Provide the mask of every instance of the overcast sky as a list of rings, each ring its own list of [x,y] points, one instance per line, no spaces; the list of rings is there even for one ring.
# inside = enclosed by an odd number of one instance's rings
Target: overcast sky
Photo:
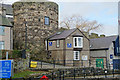
[[[65,19],[63,18],[66,16],[71,16],[75,14],[79,15],[91,21],[91,20],[95,20],[99,22],[97,23],[103,24],[103,26],[101,30],[93,31],[100,34],[104,34],[109,36],[110,35],[114,35],[118,34],[118,0],[104,0],[106,1],[102,0],[83,0],[85,1],[81,0],[50,0],[56,2],[59,6],[59,20]],[[3,3],[7,4],[11,4],[19,0],[4,0]]]

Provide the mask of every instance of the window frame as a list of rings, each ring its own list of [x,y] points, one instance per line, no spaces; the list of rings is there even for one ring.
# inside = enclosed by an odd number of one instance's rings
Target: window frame
[[[73,46],[74,48],[82,48],[83,47],[83,37],[73,37]],[[80,43],[81,43],[81,46],[79,46],[78,42],[79,43],[78,40],[79,38],[81,39],[81,42]],[[75,38],[77,42],[75,42]],[[76,46],[76,45],[78,45]],[[77,44],[76,44],[77,43]]]
[[[59,48],[60,46],[60,40],[56,40],[56,48]]]
[[[0,50],[4,50],[5,48],[5,42],[4,41],[0,41],[0,46],[3,46],[0,48]],[[3,42],[2,45],[1,44],[1,42]]]
[[[45,16],[44,19],[44,25],[50,25],[50,18],[47,16]],[[48,20],[48,24],[46,24],[46,17]]]
[[[80,51],[74,51],[74,59],[72,59],[76,61],[80,60]],[[76,52],[78,52],[77,56],[78,54],[78,56],[77,60],[76,58]]]

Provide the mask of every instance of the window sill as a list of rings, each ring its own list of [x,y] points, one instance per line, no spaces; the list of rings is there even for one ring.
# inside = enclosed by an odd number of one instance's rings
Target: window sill
[[[72,60],[75,61],[81,61],[79,60]]]
[[[83,49],[81,48],[73,48],[74,51],[81,51]]]

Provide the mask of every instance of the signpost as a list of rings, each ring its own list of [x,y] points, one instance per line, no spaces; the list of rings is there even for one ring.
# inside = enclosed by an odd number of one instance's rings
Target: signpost
[[[12,69],[12,60],[0,60],[0,78],[10,78],[11,77]]]

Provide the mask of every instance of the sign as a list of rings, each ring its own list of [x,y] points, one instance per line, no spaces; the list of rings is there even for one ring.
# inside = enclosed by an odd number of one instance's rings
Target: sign
[[[12,60],[0,60],[0,78],[10,78],[11,76],[11,70],[12,66],[11,68],[12,64],[11,66]]]
[[[37,62],[35,61],[31,61],[30,67],[32,68],[36,68],[37,66]]]
[[[67,43],[67,47],[70,48],[72,47],[72,44],[71,43]]]
[[[49,46],[52,46],[52,42],[49,42]]]
[[[110,59],[113,59],[113,54],[110,54]]]
[[[83,55],[82,58],[82,60],[88,60],[88,56],[87,55]]]

